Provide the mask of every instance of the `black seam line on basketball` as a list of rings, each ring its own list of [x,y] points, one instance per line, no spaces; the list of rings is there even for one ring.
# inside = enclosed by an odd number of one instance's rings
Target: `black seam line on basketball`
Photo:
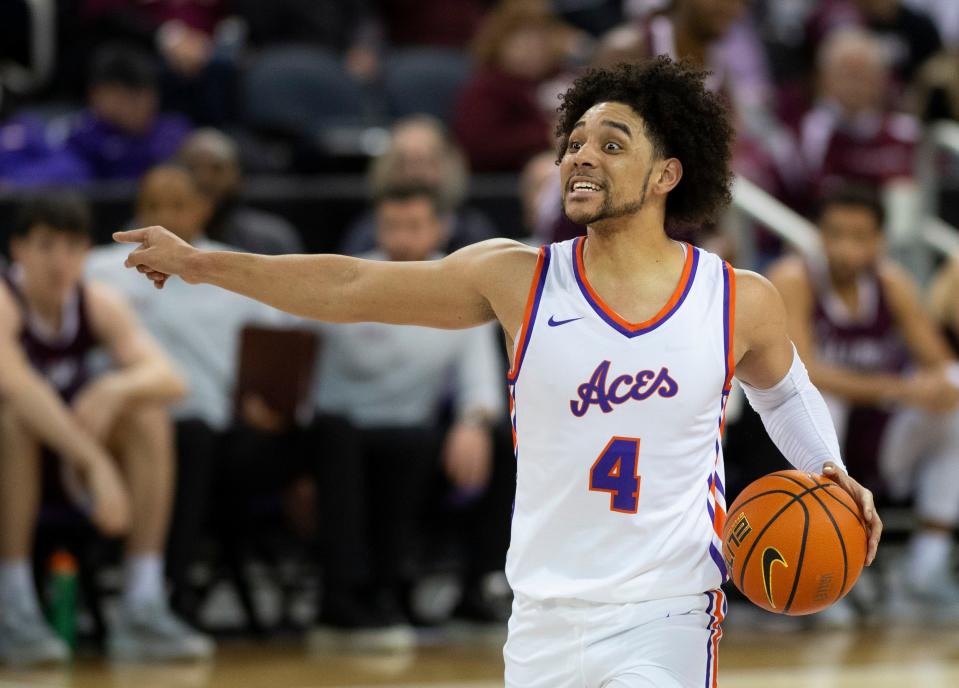
[[[803,483],[792,476],[786,475],[787,471],[781,471],[772,473],[765,477],[780,478],[791,482],[800,486],[805,489],[810,489],[811,486]],[[814,481],[813,486],[817,485],[822,484]]]
[[[848,571],[848,558],[843,536],[837,522],[821,498],[814,493],[811,493],[812,497],[820,504],[833,526],[841,545],[843,560],[843,568],[842,583],[836,598],[832,603],[835,603],[844,594]],[[803,485],[799,481],[790,476],[781,475],[780,477],[793,482],[799,485]],[[828,495],[828,489],[824,492]],[[827,488],[829,483],[825,483]]]
[[[741,573],[739,586],[741,590],[744,585],[745,574],[748,567],[748,563],[752,555],[765,532],[771,527],[777,518],[793,505],[797,503],[803,508],[808,523],[808,508],[802,503],[801,498],[805,493],[796,494],[783,490],[774,490],[769,493],[781,493],[789,495],[791,498],[788,503],[781,507],[779,511],[771,517],[761,531],[757,534],[744,559],[741,565]],[[739,506],[741,508],[761,495],[756,495]]]
[[[753,496],[738,506],[738,509],[729,511],[729,516],[751,502],[765,495],[772,494],[784,494],[789,495],[792,499],[770,518],[767,524],[757,535],[752,545],[746,555],[742,563],[739,588],[742,589],[748,562],[752,554],[759,542],[762,536],[774,522],[784,511],[797,502],[803,507],[808,523],[808,510],[800,499],[807,494],[826,487],[829,485],[820,483],[811,488],[807,488],[801,493],[794,493],[783,490],[770,490]]]
[[[868,541],[868,532],[862,519],[862,516],[851,508],[844,502],[827,490],[824,493],[853,515],[863,531]],[[834,483],[826,486],[842,489],[838,484]]]
[[[738,509],[734,510],[737,511],[754,501],[764,496],[767,496],[773,494],[783,494],[792,497],[794,497],[796,493],[783,489],[778,489],[774,490],[770,490],[762,492],[752,496],[741,504],[738,505]],[[728,518],[733,512],[733,511],[726,513]]]

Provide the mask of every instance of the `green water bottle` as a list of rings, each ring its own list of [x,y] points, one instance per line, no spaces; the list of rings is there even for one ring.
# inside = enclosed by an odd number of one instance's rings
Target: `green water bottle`
[[[64,550],[58,550],[51,556],[49,564],[49,598],[50,622],[52,627],[60,638],[70,647],[75,647],[76,631],[77,589],[78,585],[77,574],[77,563],[74,557],[68,552]]]

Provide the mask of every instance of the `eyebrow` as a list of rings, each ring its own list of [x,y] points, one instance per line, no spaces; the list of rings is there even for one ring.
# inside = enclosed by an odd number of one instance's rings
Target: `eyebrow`
[[[624,123],[616,121],[610,120],[603,120],[602,123],[604,126],[611,127],[617,129],[621,131],[627,135],[627,137],[632,138],[631,130],[630,130],[629,126]]]
[[[605,126],[617,129],[625,133],[631,140],[632,134],[628,125],[624,123],[612,120],[602,120],[601,124]],[[580,120],[572,127],[571,132],[576,130],[585,126],[585,120]]]

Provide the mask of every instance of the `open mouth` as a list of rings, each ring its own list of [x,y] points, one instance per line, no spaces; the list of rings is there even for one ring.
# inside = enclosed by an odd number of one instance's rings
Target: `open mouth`
[[[569,181],[567,197],[571,199],[583,199],[588,198],[595,194],[599,193],[602,189],[602,185],[592,180],[581,178],[575,178]]]

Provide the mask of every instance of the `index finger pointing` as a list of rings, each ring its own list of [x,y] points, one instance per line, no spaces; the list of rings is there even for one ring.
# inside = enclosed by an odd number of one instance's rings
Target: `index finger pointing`
[[[147,238],[148,227],[139,229],[124,231],[120,231],[113,233],[112,237],[114,241],[122,243],[142,243]]]

